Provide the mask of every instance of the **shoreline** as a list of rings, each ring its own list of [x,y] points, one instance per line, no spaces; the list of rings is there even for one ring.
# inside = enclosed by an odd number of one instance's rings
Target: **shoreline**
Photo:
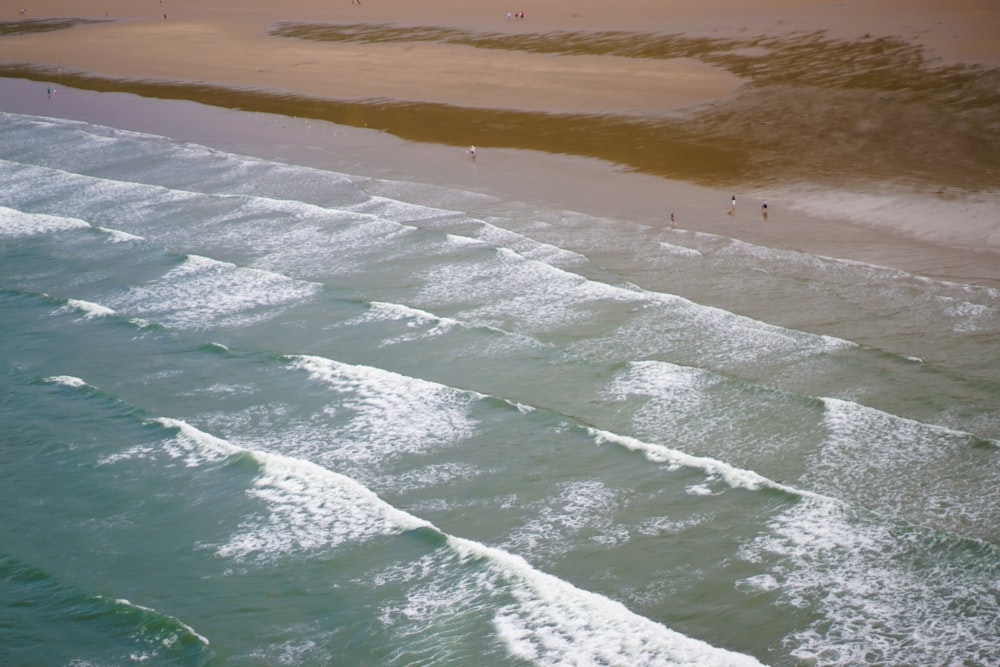
[[[0,76],[50,80],[80,88],[125,92],[312,118],[388,131],[406,140],[450,145],[530,149],[606,160],[642,173],[724,189],[768,189],[796,181],[853,190],[874,182],[908,182],[927,190],[993,192],[1000,172],[1000,69],[966,37],[995,24],[1000,35],[1000,6],[982,16],[973,0],[956,0],[944,10],[931,0],[919,0],[901,16],[898,0],[875,0],[859,19],[839,5],[768,0],[752,11],[725,10],[714,24],[708,7],[690,8],[677,0],[630,0],[627,6],[608,8],[593,0],[556,0],[531,10],[530,19],[503,20],[501,12],[455,0],[431,0],[418,11],[401,0],[343,6],[300,0],[280,9],[262,0],[246,0],[235,13],[230,0],[219,0],[206,7],[189,0],[169,0],[170,19],[133,13],[144,6],[113,0],[105,5],[46,0],[26,20],[1,23],[4,52]],[[971,57],[953,63],[943,55],[963,44]],[[89,21],[67,28],[62,15]],[[992,52],[1000,63],[1000,44]]]
[[[835,216],[823,216],[785,208],[781,199],[769,197],[770,216],[763,222],[754,193],[738,192],[739,210],[735,217],[728,217],[729,191],[637,173],[603,160],[520,149],[479,149],[476,161],[470,161],[461,148],[403,140],[387,132],[346,126],[305,118],[222,108],[184,100],[152,99],[129,93],[98,92],[64,87],[47,100],[43,83],[0,77],[0,112],[67,118],[132,131],[155,134],[235,153],[379,179],[408,181],[465,190],[559,210],[567,210],[657,227],[669,233],[669,213],[676,214],[678,229],[721,235],[764,246],[895,268],[931,278],[1000,288],[1000,265],[995,255],[923,242],[863,226]]]
[[[243,154],[367,176],[434,184],[668,229],[671,212],[681,228],[723,235],[761,245],[893,267],[935,278],[1000,286],[1000,39],[1000,10],[972,0],[880,0],[831,4],[816,1],[768,0],[746,10],[715,0],[693,7],[678,0],[632,0],[624,6],[583,0],[525,1],[526,19],[504,20],[508,7],[439,0],[414,5],[403,0],[365,0],[364,4],[295,0],[278,6],[265,0],[163,1],[40,0],[24,17],[0,16],[0,110],[64,117],[172,137]],[[29,34],[26,27],[69,16],[92,22]],[[737,216],[726,216],[732,194],[741,202]],[[463,149],[476,144],[479,158],[471,165]],[[758,208],[765,197],[771,206],[766,224]],[[46,100],[45,86],[56,86],[58,94]]]

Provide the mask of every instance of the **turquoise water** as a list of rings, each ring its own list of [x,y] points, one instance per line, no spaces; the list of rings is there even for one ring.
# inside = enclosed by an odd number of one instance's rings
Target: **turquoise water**
[[[1000,659],[1000,449],[1000,293],[987,287],[935,281],[895,270],[748,245],[728,238],[537,208],[470,193],[283,164],[81,122],[2,113],[0,230],[0,653],[4,664],[407,665],[835,665],[996,664]]]

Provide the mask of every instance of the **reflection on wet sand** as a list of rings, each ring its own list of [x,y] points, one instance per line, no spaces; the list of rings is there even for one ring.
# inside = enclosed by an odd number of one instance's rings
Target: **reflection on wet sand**
[[[63,73],[63,84],[87,89],[129,92],[151,97],[188,99],[213,105],[327,120],[346,125],[381,129],[408,140],[452,145],[458,137],[490,136],[492,145],[601,158],[640,172],[706,185],[753,187],[802,182],[838,187],[859,186],[872,181],[893,181],[930,189],[990,190],[996,186],[1000,162],[1000,71],[969,65],[944,66],[927,60],[919,48],[896,38],[869,38],[847,43],[814,32],[786,37],[710,38],[618,32],[564,32],[537,34],[506,34],[431,27],[403,27],[379,24],[338,25],[279,23],[270,34],[287,38],[343,42],[433,42],[521,52],[657,59],[690,58],[725,70],[747,81],[735,97],[664,115],[563,114],[474,108],[401,100],[335,100],[263,90],[169,81],[118,80],[80,73]],[[1,76],[46,80],[54,74],[51,68],[9,63],[0,68]],[[1,34],[12,34],[24,22],[3,24]]]

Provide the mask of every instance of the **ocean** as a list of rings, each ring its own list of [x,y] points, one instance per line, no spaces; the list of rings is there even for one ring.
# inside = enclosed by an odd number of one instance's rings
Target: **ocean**
[[[728,237],[510,201],[475,191],[319,169],[76,120],[2,112],[0,135],[0,660],[5,665],[815,665],[996,665],[1000,658],[1000,293],[992,286],[929,278],[893,268],[755,245]]]

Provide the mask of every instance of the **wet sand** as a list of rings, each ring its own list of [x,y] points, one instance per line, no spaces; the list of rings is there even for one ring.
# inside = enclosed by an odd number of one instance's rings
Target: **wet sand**
[[[107,2],[38,2],[23,19],[8,15],[2,53],[2,110],[55,115],[164,134],[236,151],[358,173],[451,185],[531,202],[665,226],[672,211],[680,227],[720,233],[761,244],[896,266],[923,274],[992,284],[1000,280],[996,249],[919,240],[838,220],[836,211],[818,218],[782,208],[780,189],[796,179],[826,187],[853,188],[900,178],[917,192],[992,192],[1000,159],[994,128],[1000,103],[995,83],[1000,9],[972,0],[825,4],[774,0],[736,11],[727,2],[687,3],[651,0],[616,5],[584,0],[523,3],[524,19],[506,20],[507,6],[452,1],[276,2],[111,1]],[[55,16],[99,21],[47,32],[26,32]],[[239,114],[185,103],[181,99],[256,112]],[[741,201],[737,216],[724,215],[734,191]],[[472,164],[461,149],[475,143],[480,157]],[[772,205],[764,224],[758,202],[766,195]],[[60,90],[52,101],[42,91],[48,84]]]

